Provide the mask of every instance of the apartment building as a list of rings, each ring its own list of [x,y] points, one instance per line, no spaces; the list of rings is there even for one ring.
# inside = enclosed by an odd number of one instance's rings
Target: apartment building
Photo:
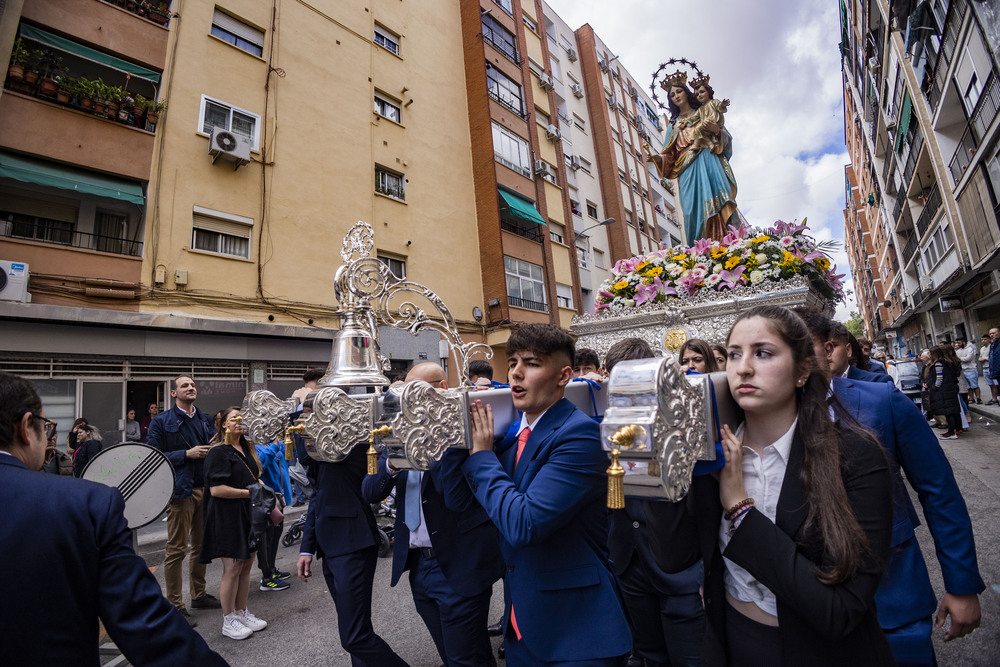
[[[185,2],[183,16],[151,14],[134,3],[91,0],[29,0],[19,7],[7,2],[0,30],[5,54],[17,44],[59,55],[72,76],[111,84],[167,105],[156,125],[91,113],[76,100],[62,103],[23,83],[9,84],[0,97],[0,260],[27,268],[28,280],[9,280],[21,291],[0,303],[1,366],[35,379],[53,416],[68,422],[81,413],[106,432],[118,431],[127,405],[142,416],[148,402],[168,402],[166,379],[185,372],[200,381],[199,406],[213,410],[240,402],[249,388],[268,388],[283,396],[299,385],[305,367],[327,365],[335,317],[334,279],[344,234],[359,219],[375,228],[375,251],[397,274],[427,284],[441,296],[468,339],[482,338],[482,291],[460,15],[447,0],[402,3],[392,0],[273,4],[239,0]],[[443,360],[438,334],[381,329],[382,347],[397,374],[417,360]]]
[[[1000,92],[1000,26],[993,10],[968,0],[938,0],[916,3],[856,0],[841,3],[845,104],[845,137],[852,160],[845,170],[845,232],[859,306],[868,334],[901,355],[960,336],[975,338],[1000,322],[1000,208],[1000,160],[998,156]]]

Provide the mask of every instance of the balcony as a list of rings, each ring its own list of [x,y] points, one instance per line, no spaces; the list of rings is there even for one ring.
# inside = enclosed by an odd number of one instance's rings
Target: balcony
[[[940,192],[936,183],[931,190],[916,222],[917,238],[922,238],[930,225],[933,221],[940,206],[942,201]]]
[[[25,154],[41,156],[58,162],[77,165],[95,171],[120,175],[139,181],[149,181],[154,142],[153,133],[54,103],[8,91],[0,97],[0,123],[6,130],[0,138],[0,146]]]
[[[904,246],[903,255],[904,263],[907,264],[912,260],[919,246],[917,236],[911,236]]]
[[[117,237],[79,232],[74,229],[72,223],[34,218],[30,221],[8,220],[0,220],[0,238],[29,240],[50,244],[132,257],[142,257],[143,242]]]
[[[544,312],[547,312],[548,308],[546,303],[534,301],[508,295],[508,303],[512,306]]]
[[[523,222],[516,218],[501,218],[501,229],[538,243],[542,243],[543,235],[539,225],[531,223]]]
[[[482,26],[482,32],[484,41],[489,44],[516,65],[521,65],[522,61],[517,52],[516,47],[503,39],[503,35],[498,31],[489,26],[484,23]]]
[[[953,180],[956,185],[961,181],[989,128],[995,119],[1000,108],[1000,83],[994,71],[989,76],[985,87],[980,95],[968,124],[949,163],[949,167]]]
[[[513,112],[523,119],[527,119],[528,114],[523,111],[523,107],[522,100],[518,97],[509,94],[503,95],[498,87],[489,87],[489,97],[507,109]]]

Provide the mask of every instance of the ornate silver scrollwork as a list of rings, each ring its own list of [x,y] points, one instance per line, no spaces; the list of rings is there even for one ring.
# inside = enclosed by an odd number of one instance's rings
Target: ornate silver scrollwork
[[[303,414],[299,421],[305,425],[306,447],[310,457],[317,460],[329,462],[338,462],[344,459],[359,442],[367,441],[373,424],[373,394],[358,396],[349,395],[337,387],[325,387],[307,396],[305,406],[312,409]]]
[[[405,385],[400,395],[399,413],[392,421],[392,437],[401,443],[407,460],[413,469],[429,470],[439,462],[448,447],[469,449],[468,422],[468,408],[464,394],[455,391],[439,392],[425,381],[412,381]]]
[[[241,414],[242,420],[241,425],[248,440],[256,444],[266,445],[284,437],[285,429],[289,424],[289,414],[295,411],[295,401],[291,399],[285,400],[280,399],[270,391],[260,390],[251,392],[244,398]]]
[[[374,232],[371,226],[363,221],[359,220],[349,229],[343,240],[341,256],[345,264],[351,262],[355,256],[362,257],[369,257],[374,246]]]
[[[700,390],[693,386],[678,364],[672,360],[667,360],[660,367],[658,383],[659,412],[664,424],[665,437],[659,442],[661,449],[658,456],[661,466],[661,478],[667,498],[676,501],[684,497],[690,487],[693,468],[699,457],[707,450],[708,428],[705,418],[705,401],[710,399]],[[703,386],[708,387],[707,382],[703,382]]]

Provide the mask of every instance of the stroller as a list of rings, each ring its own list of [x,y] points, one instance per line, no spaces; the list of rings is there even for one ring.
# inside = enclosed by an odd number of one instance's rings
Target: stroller
[[[395,513],[395,504],[394,497],[390,496],[376,506],[372,506],[375,516],[379,540],[378,557],[388,557],[391,552],[391,542],[394,531]],[[296,521],[289,525],[281,539],[281,543],[286,547],[290,547],[298,541],[302,536],[308,513],[304,512]]]

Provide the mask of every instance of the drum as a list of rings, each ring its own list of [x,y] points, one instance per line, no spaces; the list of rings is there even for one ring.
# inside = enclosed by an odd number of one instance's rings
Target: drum
[[[146,444],[126,442],[104,449],[91,459],[82,473],[81,478],[118,488],[125,500],[125,516],[129,529],[135,530],[156,520],[164,511],[169,503],[174,487],[174,474],[172,466],[162,452]]]

